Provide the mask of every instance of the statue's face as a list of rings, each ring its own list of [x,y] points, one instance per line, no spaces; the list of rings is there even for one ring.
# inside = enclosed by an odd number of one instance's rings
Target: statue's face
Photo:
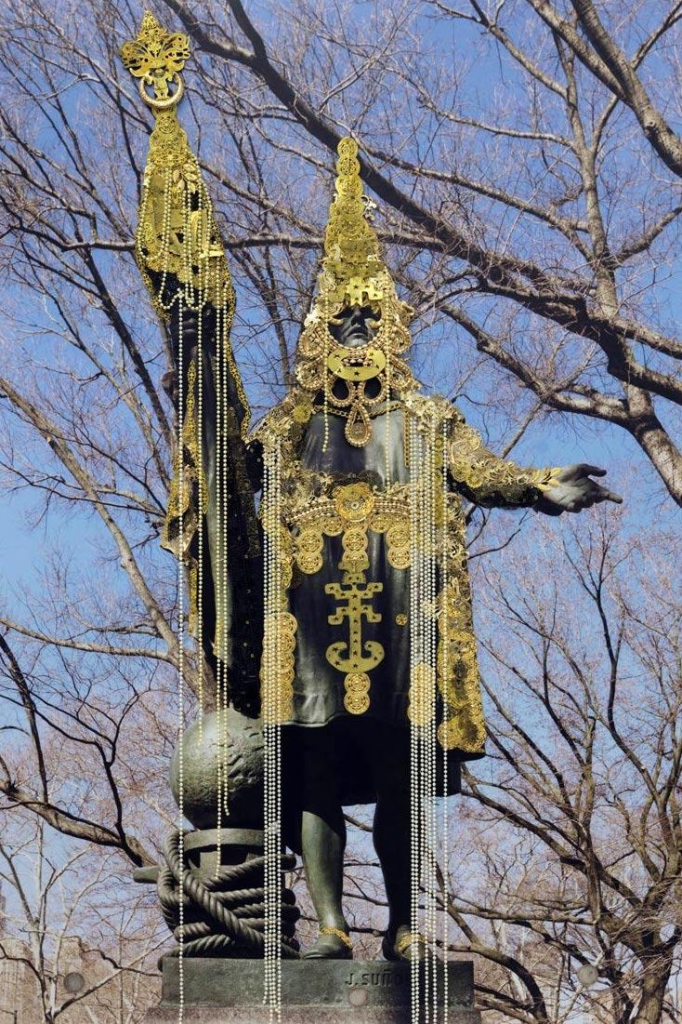
[[[353,305],[345,307],[337,317],[330,322],[329,327],[330,333],[340,345],[351,347],[358,347],[367,344],[373,337],[376,331],[378,323],[378,316],[370,306]]]

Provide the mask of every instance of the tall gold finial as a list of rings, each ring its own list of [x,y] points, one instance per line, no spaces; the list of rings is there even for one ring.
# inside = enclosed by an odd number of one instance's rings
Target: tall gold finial
[[[379,240],[367,217],[368,200],[363,193],[357,143],[351,138],[345,137],[338,144],[337,176],[335,185],[336,195],[331,204],[328,224],[325,235],[325,248],[324,269],[333,275],[337,285],[330,301],[347,302],[351,304],[378,301],[384,293],[385,283],[379,279],[386,270],[382,259]]]
[[[119,54],[124,65],[139,82],[139,91],[145,102],[156,111],[172,108],[179,103],[185,89],[180,74],[190,55],[188,36],[182,33],[171,33],[164,29],[150,12],[146,11],[137,37],[120,46]],[[171,93],[169,86],[171,82],[175,82],[175,91]],[[154,94],[150,96],[145,87],[151,88]]]
[[[381,255],[381,247],[376,233],[367,218],[369,200],[363,193],[357,144],[351,137],[340,139],[338,146],[337,176],[335,184],[336,194],[331,205],[325,237],[325,254],[323,266],[327,279],[334,282],[328,297],[331,304],[362,304],[366,302],[377,302],[385,295],[386,281],[389,276]]]

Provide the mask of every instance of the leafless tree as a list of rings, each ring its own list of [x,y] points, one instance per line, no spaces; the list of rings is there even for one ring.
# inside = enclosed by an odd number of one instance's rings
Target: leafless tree
[[[669,980],[679,969],[681,926],[679,902],[682,837],[679,800],[682,767],[680,639],[682,619],[679,582],[660,554],[677,547],[673,535],[661,533],[644,543],[620,533],[612,517],[598,515],[562,543],[530,551],[528,541],[512,546],[485,569],[485,602],[479,617],[485,638],[491,732],[490,757],[467,772],[465,798],[472,805],[458,826],[466,848],[453,857],[450,912],[463,937],[459,948],[474,950],[493,965],[491,986],[483,985],[482,999],[506,1020],[553,1022],[587,1018],[610,1024],[646,1024],[679,1018],[670,998]],[[599,979],[584,989],[577,971],[591,964]]]
[[[282,393],[314,281],[338,137],[353,133],[363,148],[363,177],[379,204],[375,220],[403,293],[416,308],[414,364],[425,380],[459,401],[496,442],[568,427],[584,436],[592,422],[626,443],[634,488],[652,505],[668,494],[681,505],[679,340],[674,272],[680,210],[679,45],[682,3],[518,0],[496,3],[397,0],[368,6],[348,0],[253,4],[161,0],[153,6],[162,21],[190,33],[194,52],[182,111],[215,203],[240,301],[233,342],[256,416]],[[115,53],[137,31],[142,10],[130,2],[58,3],[22,0],[0,10],[0,258],[4,314],[0,376],[0,486],[27,502],[33,529],[50,528],[50,549],[32,577],[6,590],[0,610],[0,665],[7,726],[0,770],[0,791],[11,813],[30,813],[70,837],[111,849],[132,866],[154,862],[160,829],[136,811],[144,803],[171,820],[162,780],[173,740],[178,640],[174,563],[157,546],[166,501],[174,414],[161,383],[171,352],[144,293],[131,256],[149,118]],[[595,995],[589,1013],[612,1024],[652,1024],[676,1014],[664,1000],[678,950],[677,920],[669,918],[679,870],[676,775],[674,606],[664,607],[660,571],[636,573],[639,589],[651,582],[655,613],[644,614],[638,595],[606,601],[594,557],[614,547],[606,536],[587,553],[569,541],[560,565],[574,564],[573,595],[583,591],[584,626],[600,654],[588,657],[569,631],[577,622],[561,595],[492,587],[495,567],[525,548],[487,524],[479,542],[502,551],[478,560],[494,617],[479,609],[480,631],[488,645],[494,755],[470,776],[456,857],[469,850],[475,868],[452,866],[452,914],[462,950],[479,952],[489,965],[480,997],[507,1021],[568,1021]],[[511,698],[543,714],[545,726],[523,737]],[[575,967],[597,962],[601,982],[577,998]],[[60,755],[79,773],[80,789],[54,785]],[[357,873],[366,907],[382,902],[370,878]],[[509,651],[499,638],[501,608],[518,646]],[[186,682],[197,689],[190,649]],[[659,559],[672,557],[658,535]]]
[[[149,921],[149,911],[143,912],[138,900],[132,900],[123,917],[112,912],[113,906],[111,855],[93,857],[94,847],[72,843],[68,847],[54,842],[55,835],[40,817],[2,813],[3,835],[0,845],[0,879],[7,902],[0,935],[0,976],[4,977],[2,1003],[7,1012],[18,1012],[19,1019],[51,1024],[67,1024],[86,1015],[97,1024],[136,1024],[154,992],[156,979],[149,963],[150,955],[165,941],[165,935]],[[83,984],[78,992],[69,992],[63,982],[74,964],[75,946]],[[12,965],[15,984],[8,984]],[[87,933],[88,939],[74,938]],[[126,950],[118,956],[122,944]]]

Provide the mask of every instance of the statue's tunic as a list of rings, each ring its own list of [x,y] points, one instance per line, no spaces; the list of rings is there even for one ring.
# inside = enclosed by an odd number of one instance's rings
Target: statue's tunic
[[[411,663],[411,562],[415,552],[411,531],[411,506],[414,478],[410,465],[408,419],[416,414],[437,424],[430,436],[442,439],[434,468],[450,466],[435,483],[447,506],[441,510],[438,549],[431,552],[437,598],[430,613],[438,619],[438,683],[436,709],[440,750],[448,750],[449,792],[458,791],[460,761],[483,756],[485,735],[468,578],[462,497],[481,504],[513,507],[534,505],[548,471],[521,468],[490,453],[454,406],[439,396],[401,395],[371,419],[371,438],[365,446],[351,446],[344,436],[345,418],[316,409],[303,425],[293,412],[297,402],[295,391],[255,432],[261,439],[277,434],[283,442],[280,521],[287,571],[286,606],[296,633],[291,638],[294,651],[285,726],[322,727],[339,716],[375,718],[405,729],[413,716],[415,671]],[[358,803],[375,799],[349,761],[346,791]]]
[[[354,624],[345,613],[338,623],[330,621],[348,603],[328,590],[341,586],[345,570],[338,568],[344,556],[343,533],[321,536],[320,568],[313,572],[300,571],[306,564],[305,549],[294,541],[299,571],[289,593],[289,607],[298,622],[292,722],[303,725],[321,725],[338,715],[351,715],[344,686],[345,671],[334,666],[326,654],[333,643],[349,644],[351,629],[359,629],[361,646],[377,645],[367,658],[373,665],[354,665],[350,650],[340,652],[351,660],[350,670],[368,675],[370,682],[367,699],[357,711],[404,726],[407,722],[410,653],[409,644],[409,568],[397,568],[389,562],[386,532],[367,531],[367,568],[364,581],[358,584],[365,612]],[[299,465],[305,475],[312,474],[319,480],[328,479],[326,490],[364,483],[378,496],[386,494],[387,450],[392,493],[408,484],[408,471],[405,465],[403,412],[398,408],[386,414],[372,418],[372,439],[364,448],[351,447],[343,437],[344,420],[331,414],[328,418],[328,450],[324,450],[324,415],[319,411],[312,416],[304,436]],[[315,525],[314,498],[306,512],[289,524],[300,539]],[[406,525],[409,512],[404,495],[395,499]],[[351,519],[345,529],[354,527]],[[324,510],[317,522],[324,521]],[[399,520],[400,511],[392,515]]]

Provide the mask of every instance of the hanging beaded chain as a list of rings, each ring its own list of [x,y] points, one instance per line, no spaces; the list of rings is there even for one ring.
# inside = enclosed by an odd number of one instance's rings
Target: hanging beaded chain
[[[199,746],[203,747],[204,729],[204,642],[203,620],[204,546],[203,514],[206,506],[205,480],[203,470],[203,343],[203,317],[199,315],[197,325],[197,445],[199,473],[198,478],[198,503],[200,512],[198,529],[197,576],[197,656],[199,716],[198,720],[199,738]]]
[[[407,412],[408,420],[406,427],[409,437],[410,513],[410,678],[412,683],[416,678],[416,673],[421,657],[421,640],[419,600],[420,556],[418,539],[419,533],[419,474],[422,456],[420,435],[415,417]],[[416,716],[410,716],[410,792],[411,910],[410,931],[415,935],[419,933],[419,914],[421,859],[421,836],[419,779],[420,773],[420,748]],[[420,1024],[420,973],[417,958],[412,958],[410,962],[411,990],[411,1024]]]
[[[229,538],[229,483],[225,469],[229,459],[227,422],[229,405],[228,370],[229,324],[222,304],[216,310],[217,353],[216,358],[216,409],[217,431],[216,458],[216,489],[218,497],[216,515],[218,561],[217,584],[218,597],[217,620],[218,644],[220,655],[217,664],[216,729],[220,753],[217,773],[216,876],[221,869],[222,821],[229,813],[229,797],[227,769],[229,686],[226,658],[227,644],[226,636],[229,594],[227,573]]]
[[[184,645],[185,638],[184,625],[184,564],[181,556],[177,564],[178,648],[178,688],[177,727],[179,739],[178,774],[178,829],[179,837],[178,850],[181,872],[178,911],[178,1024],[183,1024],[185,999],[184,946],[185,902],[182,881],[184,874],[184,721],[185,705],[184,682],[185,656]],[[178,328],[180,341],[178,355],[178,385],[177,450],[181,466],[183,457],[183,414],[185,398],[184,385],[184,293],[178,291]],[[170,201],[171,171],[167,170],[164,188],[164,210],[162,242],[164,254],[161,291],[162,296],[167,274],[170,232]],[[179,506],[182,511],[184,505],[184,474],[179,473]],[[184,524],[182,513],[179,518],[179,533],[180,553],[184,550]]]
[[[325,325],[324,336],[324,382],[323,405],[323,442],[322,449],[323,453],[327,452],[329,440],[329,373],[328,369],[329,347],[329,298],[327,290],[325,288],[324,297],[324,321]]]
[[[282,563],[281,542],[281,452],[279,438],[274,438],[265,445],[263,493],[264,511],[264,636],[262,682],[264,745],[264,877],[265,897],[264,984],[263,1004],[269,1007],[269,1021],[281,1020],[281,940],[282,878],[280,864],[282,795],[281,788],[282,772],[281,723],[283,712],[283,700],[279,680],[282,650],[281,626]]]
[[[271,890],[271,827],[273,815],[272,783],[273,779],[272,758],[273,749],[269,708],[272,700],[273,667],[272,635],[268,618],[272,604],[272,584],[273,538],[271,532],[272,510],[268,500],[272,493],[272,454],[270,444],[265,444],[263,455],[263,490],[262,494],[263,540],[263,579],[264,627],[261,678],[262,713],[264,740],[264,888],[265,913],[264,934],[264,990],[263,1003],[267,1005],[272,993],[272,944],[271,909],[268,896]]]
[[[216,308],[216,319],[217,356],[215,366],[216,392],[216,493],[218,497],[215,510],[216,530],[215,542],[217,569],[215,574],[216,604],[216,647],[220,656],[224,651],[224,617],[226,594],[226,573],[221,570],[226,558],[224,525],[225,509],[223,494],[225,487],[222,453],[222,439],[225,428],[222,396],[224,392],[224,378],[226,374],[226,368],[221,352],[223,326],[222,321],[222,311]],[[219,874],[221,866],[223,777],[222,758],[218,758],[216,788],[216,822],[215,877]],[[221,655],[216,662],[216,701],[215,705],[216,731],[219,744],[221,737],[221,710],[223,703],[224,675],[225,666]]]
[[[275,525],[275,595],[277,603],[275,614],[277,626],[275,634],[276,698],[274,741],[274,821],[272,859],[274,878],[272,895],[273,939],[275,952],[274,961],[274,988],[272,1004],[270,1008],[270,1019],[281,1019],[281,990],[282,986],[281,969],[282,965],[281,944],[282,877],[280,864],[281,842],[282,782],[281,767],[282,760],[281,739],[281,724],[283,715],[282,696],[282,689],[278,682],[282,664],[281,598],[282,592],[282,554],[280,548],[281,528],[281,448],[278,443],[275,449],[275,507],[274,511]]]
[[[178,826],[179,838],[178,851],[181,868],[181,879],[184,874],[184,630],[184,566],[182,558],[178,558],[178,597],[178,710],[177,727],[179,736],[178,799]],[[181,880],[178,908],[179,920],[178,936],[179,948],[178,971],[178,1024],[183,1024],[184,1018],[184,892]],[[180,299],[179,308],[179,332],[181,341],[178,358],[178,400],[181,413],[178,417],[178,446],[181,453],[183,441],[182,426],[182,414],[184,394],[183,371],[183,303]],[[180,508],[182,508],[184,481],[181,473],[179,487]],[[180,550],[183,551],[183,520],[180,516]]]
[[[437,1024],[439,1008],[439,974],[442,962],[437,958],[438,938],[437,852],[438,846],[437,793],[437,736],[438,580],[438,507],[445,494],[437,491],[441,477],[440,448],[437,423],[432,417],[422,424],[409,412],[406,426],[409,442],[410,510],[410,775],[411,797],[411,929],[416,941],[423,941],[429,954],[423,974],[416,956],[411,959],[411,1000],[412,1024]],[[424,908],[421,914],[420,901],[422,887],[424,891]]]
[[[386,369],[385,367],[386,380],[385,445],[385,487],[387,490],[391,482],[391,431],[390,427],[391,421],[391,373],[390,348],[387,347],[386,354]]]
[[[449,611],[446,600],[449,585],[448,560],[448,459],[449,421],[445,418],[441,425],[442,443],[441,462],[441,554],[440,563],[441,569],[440,590],[442,602],[439,612],[440,616],[441,656],[441,676],[443,684],[444,721],[448,713],[447,704],[448,657],[449,637]],[[443,1024],[448,1024],[449,1014],[449,982],[448,959],[449,937],[448,886],[449,862],[449,824],[447,795],[448,791],[448,762],[447,751],[443,749],[442,800],[441,841],[442,869],[443,886],[441,895],[442,905],[443,996]]]
[[[437,902],[436,892],[437,876],[436,852],[437,848],[436,792],[436,679],[437,657],[437,590],[436,567],[437,540],[436,535],[436,424],[432,417],[428,424],[426,471],[424,484],[426,493],[424,532],[426,536],[426,606],[430,612],[426,621],[427,645],[426,663],[429,667],[425,735],[425,752],[426,770],[424,774],[425,793],[424,800],[426,823],[426,907],[425,936],[430,950],[432,1017],[434,1024],[438,1016]]]
[[[230,325],[225,314],[225,305],[222,306],[220,342],[218,356],[223,367],[223,383],[220,399],[223,408],[222,419],[224,426],[222,438],[222,455],[223,467],[227,466],[229,458],[229,449],[227,423],[230,398],[229,397],[227,368],[230,364]],[[224,512],[222,527],[224,532],[223,557],[223,574],[224,579],[223,596],[223,604],[224,630],[226,630],[226,622],[228,603],[227,569],[229,554],[229,521],[227,513],[231,499],[227,475],[224,471],[222,479],[223,484],[219,499]],[[226,662],[223,658],[224,664],[223,705],[222,710],[223,792],[223,804],[226,816],[229,815],[229,794],[227,774],[228,718],[227,713],[230,701]],[[223,289],[228,288],[224,282]]]

